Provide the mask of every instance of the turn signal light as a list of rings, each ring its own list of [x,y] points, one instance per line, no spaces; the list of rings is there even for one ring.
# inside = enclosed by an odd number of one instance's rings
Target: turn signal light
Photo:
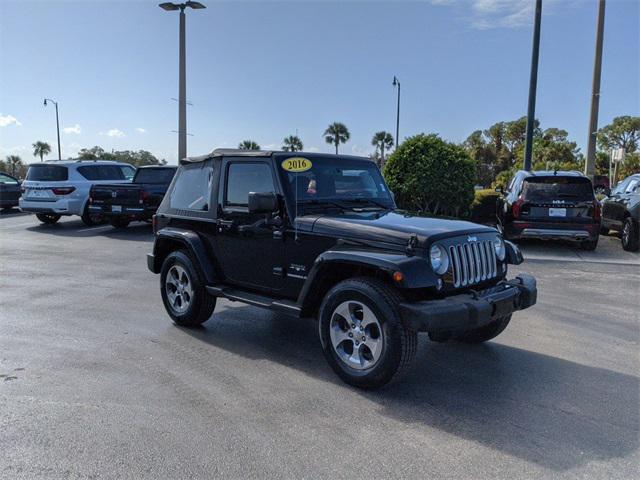
[[[395,271],[393,274],[393,280],[397,283],[401,283],[404,278],[404,277],[403,273],[399,271]]]

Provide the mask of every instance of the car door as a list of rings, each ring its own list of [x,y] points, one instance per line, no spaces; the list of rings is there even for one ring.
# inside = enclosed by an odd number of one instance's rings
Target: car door
[[[248,212],[248,196],[250,192],[271,192],[280,193],[270,159],[236,159],[230,158],[223,161],[221,176],[217,222],[216,255],[226,281],[228,283],[268,292],[278,291],[282,286],[283,244],[281,234],[276,226],[260,225],[265,218],[265,214],[256,214]]]
[[[605,220],[605,223],[607,227],[613,228],[618,230],[622,228],[622,221],[624,217],[625,203],[625,191],[631,179],[628,178],[619,183],[611,193],[610,197],[606,199],[603,205],[603,210],[602,215]]]

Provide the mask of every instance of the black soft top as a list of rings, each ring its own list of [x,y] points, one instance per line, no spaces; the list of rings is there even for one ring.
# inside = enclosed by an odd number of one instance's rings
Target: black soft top
[[[364,160],[373,162],[371,158],[348,155],[336,155],[328,153],[306,152],[291,152],[267,150],[251,150],[231,149],[219,148],[212,151],[211,153],[199,156],[188,157],[183,159],[181,163],[193,163],[202,162],[211,159],[225,156],[244,157],[270,157],[274,155],[293,156],[300,156],[312,159],[313,158],[332,156],[337,156],[342,158]]]

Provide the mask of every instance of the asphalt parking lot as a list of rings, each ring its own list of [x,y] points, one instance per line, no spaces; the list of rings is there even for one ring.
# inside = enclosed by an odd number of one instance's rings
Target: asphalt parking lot
[[[483,346],[435,344],[422,337],[414,370],[404,382],[373,393],[347,387],[334,375],[322,357],[314,322],[296,320],[244,305],[220,302],[212,319],[200,330],[186,330],[174,326],[162,307],[157,277],[147,271],[145,255],[152,243],[151,226],[137,222],[122,232],[108,226],[86,227],[75,217],[47,227],[28,214],[0,216],[0,478],[463,478],[638,478],[640,437],[639,329],[640,311],[640,255],[622,251],[618,238],[603,237],[597,252],[582,252],[570,246],[524,243],[525,263],[510,270],[531,272],[539,281],[539,305],[518,314],[504,334]]]

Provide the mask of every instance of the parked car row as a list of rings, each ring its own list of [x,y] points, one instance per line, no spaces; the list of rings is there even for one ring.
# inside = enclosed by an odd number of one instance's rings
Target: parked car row
[[[633,175],[624,180],[601,203],[596,197],[593,185],[589,178],[577,171],[519,171],[514,176],[506,189],[497,188],[501,194],[497,202],[496,214],[498,230],[502,232],[506,239],[515,240],[531,238],[549,240],[568,240],[578,243],[584,250],[596,250],[600,233],[606,234],[611,230],[621,231],[622,245],[625,250],[638,251],[638,211],[640,207],[640,175]]]
[[[55,223],[63,216],[78,215],[87,226],[97,225],[108,218],[115,227],[126,227],[131,220],[150,220],[173,177],[176,167],[172,166],[149,166],[136,168],[126,163],[101,160],[71,160],[47,162],[30,166],[25,180],[22,184],[22,195],[19,199],[19,206],[22,211],[35,213],[40,222],[51,224]]]
[[[0,171],[0,209],[10,209],[18,206],[18,202],[21,194],[21,185],[19,180],[8,174]]]

